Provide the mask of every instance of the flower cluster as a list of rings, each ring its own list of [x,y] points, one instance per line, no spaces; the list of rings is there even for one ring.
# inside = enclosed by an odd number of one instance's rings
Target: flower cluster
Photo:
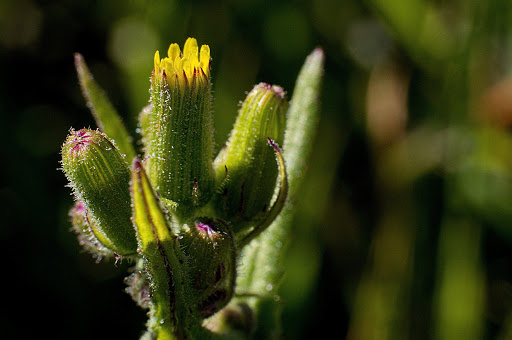
[[[74,227],[84,245],[99,258],[111,254],[135,259],[137,271],[128,278],[129,291],[139,305],[149,309],[148,336],[152,338],[192,338],[208,331],[201,326],[202,320],[214,314],[226,305],[234,295],[237,263],[242,248],[267,227],[282,209],[287,195],[287,178],[283,156],[278,145],[283,143],[287,102],[283,88],[262,83],[254,87],[243,104],[229,139],[218,155],[214,157],[212,102],[210,71],[210,48],[205,44],[199,49],[196,39],[188,38],[182,52],[178,44],[171,44],[166,57],[161,60],[159,52],[155,53],[150,89],[150,103],[139,116],[140,130],[143,147],[140,155],[132,159],[125,159],[124,154],[136,154],[120,124],[116,126],[98,124],[104,131],[85,129],[71,131],[62,148],[62,165],[77,200],[71,214]],[[109,105],[101,106],[105,99],[93,81],[82,58],[76,58],[82,87],[97,118],[113,115]],[[120,137],[115,142],[108,137],[109,133]]]

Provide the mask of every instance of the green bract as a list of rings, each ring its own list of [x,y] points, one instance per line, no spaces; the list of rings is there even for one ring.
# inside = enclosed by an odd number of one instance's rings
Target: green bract
[[[143,155],[137,155],[130,136],[104,92],[94,80],[81,56],[76,54],[75,61],[83,93],[101,131],[88,129],[72,130],[62,148],[62,165],[77,200],[70,213],[73,227],[82,245],[99,259],[113,254],[132,258],[136,264],[131,275],[126,280],[127,290],[139,306],[148,310],[149,319],[143,339],[177,339],[262,338],[257,323],[279,313],[273,298],[255,287],[279,284],[264,277],[278,269],[276,256],[263,256],[260,269],[256,253],[266,254],[268,249],[261,247],[260,236],[278,217],[286,203],[289,190],[289,176],[285,162],[287,154],[278,146],[284,143],[288,103],[283,88],[261,83],[250,92],[242,106],[228,141],[214,160],[212,97],[210,70],[210,48],[205,44],[199,49],[196,39],[188,38],[182,51],[177,44],[171,44],[164,59],[156,51],[151,79],[149,105],[144,108],[139,116]],[[301,150],[292,147],[291,169],[295,169]],[[255,301],[260,301],[273,310],[265,318]],[[286,133],[297,134],[302,127],[292,126]],[[315,79],[320,80],[321,68],[314,68]],[[309,133],[313,125],[307,123],[302,130]],[[244,267],[243,275],[237,277],[238,267]],[[294,171],[290,180],[296,180],[299,171]],[[304,98],[311,98],[309,92]]]

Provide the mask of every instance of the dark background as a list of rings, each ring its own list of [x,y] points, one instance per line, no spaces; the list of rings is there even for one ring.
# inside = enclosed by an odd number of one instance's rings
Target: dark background
[[[145,315],[122,290],[129,263],[97,262],[79,248],[66,214],[73,201],[59,165],[61,144],[70,128],[96,127],[81,95],[73,65],[73,52],[80,52],[133,132],[138,112],[147,102],[154,50],[164,53],[173,41],[182,45],[189,35],[212,48],[217,146],[222,145],[233,123],[239,103],[254,84],[262,81],[283,86],[291,96],[296,76],[306,56],[317,46],[324,48],[326,59],[320,126],[284,265],[287,275],[282,287],[284,332],[288,339],[320,338],[334,332],[336,338],[363,339],[504,339],[512,326],[511,252],[512,248],[512,78],[512,5],[507,1],[348,0],[258,1],[161,1],[155,0],[67,1],[3,0],[0,4],[0,111],[1,119],[0,244],[3,256],[2,291],[0,337],[7,339],[137,339],[145,327]]]

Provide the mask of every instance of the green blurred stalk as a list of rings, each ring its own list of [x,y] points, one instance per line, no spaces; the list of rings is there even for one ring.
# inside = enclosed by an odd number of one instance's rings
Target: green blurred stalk
[[[460,340],[482,339],[483,329],[484,294],[485,290],[483,270],[480,257],[481,226],[468,219],[449,216],[445,218],[439,239],[438,262],[438,278],[434,310],[434,316],[436,328],[435,339]]]
[[[455,35],[443,22],[441,13],[430,2],[423,0],[410,0],[406,1],[398,0],[367,0],[368,2],[384,20],[386,24],[396,39],[402,43],[407,48],[407,52],[423,66],[435,73],[440,73],[444,70],[440,66],[439,62],[451,56],[455,51]]]
[[[382,209],[382,215],[378,217],[379,221],[373,238],[368,267],[358,286],[347,339],[354,340],[384,340],[405,339],[409,338],[410,330],[410,305],[411,285],[413,274],[415,239],[415,214],[411,203],[412,199],[411,194],[407,189],[400,192],[391,192],[383,195],[381,199]]]

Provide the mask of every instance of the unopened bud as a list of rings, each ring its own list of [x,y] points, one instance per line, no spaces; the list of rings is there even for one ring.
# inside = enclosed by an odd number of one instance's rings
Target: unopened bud
[[[198,218],[192,224],[186,225],[181,234],[180,244],[183,246],[183,250],[188,259],[189,276],[194,294],[194,303],[202,317],[209,317],[226,305],[233,295],[236,273],[236,254],[233,236],[230,230],[223,221],[206,218]]]
[[[240,110],[238,117],[226,146],[219,154],[214,163],[217,182],[222,184],[214,199],[214,205],[220,217],[231,222],[236,234],[255,218],[266,212],[275,190],[278,170],[274,148],[269,145],[269,138],[279,145],[283,142],[287,101],[282,87],[260,83],[249,93]]]
[[[143,270],[143,260],[139,260],[135,267],[131,269],[132,273],[124,280],[127,286],[126,291],[132,298],[141,308],[146,309],[150,308],[151,302],[151,296],[150,285],[147,277]]]
[[[78,240],[83,249],[92,254],[95,259],[99,262],[104,258],[114,257],[114,253],[103,245],[96,236],[93,231],[92,223],[89,218],[87,208],[81,200],[77,200],[69,212],[69,216],[71,217],[72,230],[77,234]]]
[[[77,198],[82,201],[87,210],[87,217],[91,231],[102,245],[119,255],[130,255],[136,252],[137,245],[134,229],[130,218],[131,214],[131,202],[129,190],[130,173],[127,165],[115,145],[109,140],[105,134],[95,130],[84,129],[77,131],[71,131],[62,148],[62,161],[63,169]]]
[[[155,55],[154,69],[151,79],[151,102],[150,111],[145,112],[141,124],[141,130],[145,147],[145,167],[154,187],[162,197],[178,204],[178,213],[183,214],[208,202],[213,192],[214,179],[212,166],[213,154],[213,119],[211,109],[210,52],[208,45],[203,45],[199,51],[196,39],[189,38],[186,42],[182,53],[177,43],[169,46],[168,57],[161,59],[158,50]]]

